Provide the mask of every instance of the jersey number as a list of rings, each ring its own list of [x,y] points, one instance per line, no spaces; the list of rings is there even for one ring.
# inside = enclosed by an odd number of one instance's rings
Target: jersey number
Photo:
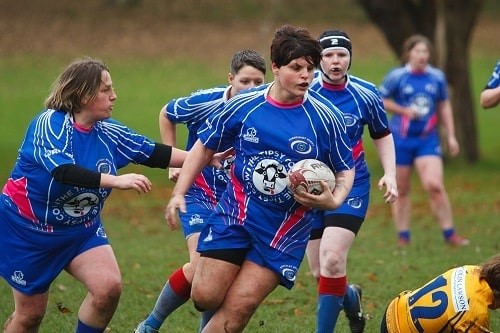
[[[422,288],[409,298],[410,314],[413,322],[418,331],[422,333],[424,330],[419,321],[420,318],[425,319],[435,319],[440,317],[446,310],[448,306],[448,298],[446,292],[441,290],[436,290],[445,286],[447,282],[443,276],[439,276]],[[433,303],[438,303],[434,306],[417,306],[410,308],[416,303],[418,303],[419,299],[430,293]]]

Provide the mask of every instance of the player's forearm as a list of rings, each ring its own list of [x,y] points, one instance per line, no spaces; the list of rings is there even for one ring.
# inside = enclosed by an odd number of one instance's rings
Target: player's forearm
[[[187,154],[185,157],[184,163],[180,172],[179,177],[174,188],[172,192],[172,196],[178,194],[184,195],[188,189],[193,183],[196,177],[202,170],[211,160],[212,156],[214,155],[214,151],[208,149],[198,140]]]
[[[333,196],[336,207],[340,206],[344,201],[350,192],[353,184],[355,172],[353,167],[353,169],[342,171],[335,173],[335,187],[333,192]]]
[[[392,134],[389,134],[379,139],[373,140],[379,160],[382,166],[385,175],[391,176],[395,177],[396,172],[395,169],[395,149],[394,142]]]
[[[482,107],[486,109],[494,107],[500,103],[500,85],[499,87],[491,89],[486,89],[481,92],[480,97],[480,103]]]
[[[407,108],[401,105],[390,99],[383,99],[383,101],[384,107],[386,111],[395,114],[404,115],[408,112],[406,110]]]
[[[449,101],[444,101],[446,102],[441,102],[439,106],[439,110],[440,116],[448,138],[455,138],[455,130],[453,116],[451,105]]]

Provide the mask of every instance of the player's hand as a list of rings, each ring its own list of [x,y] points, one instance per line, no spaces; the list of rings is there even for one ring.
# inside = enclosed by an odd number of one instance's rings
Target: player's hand
[[[311,194],[305,191],[300,191],[294,192],[294,199],[301,204],[308,207],[315,208],[323,210],[331,210],[337,208],[341,203],[336,203],[333,195],[325,181],[321,181],[322,189],[322,194]]]
[[[169,180],[176,182],[179,176],[181,168],[179,168],[169,167],[169,171],[168,172],[169,176]]]
[[[404,107],[404,112],[403,114],[411,120],[413,120],[419,118],[419,115],[418,110],[412,107],[406,107],[405,109]]]
[[[184,195],[177,194],[172,196],[165,209],[165,219],[167,223],[171,230],[177,229],[179,223],[177,219],[178,215],[178,211],[185,213],[186,209]]]
[[[395,178],[396,177],[392,177],[385,175],[379,180],[378,185],[379,190],[383,190],[384,186],[385,188],[385,192],[383,196],[383,199],[384,197],[386,203],[392,203],[396,201],[399,195],[398,192],[397,184]]]
[[[223,164],[222,162],[223,160],[228,158],[234,154],[234,148],[230,148],[223,152],[221,152],[214,154],[211,161],[210,160],[210,165],[214,167],[219,170],[223,168]]]
[[[451,136],[447,138],[447,143],[450,156],[455,157],[459,152],[459,146],[458,141],[457,141],[455,136]]]
[[[145,175],[133,173],[123,174],[124,175],[115,176],[113,183],[113,188],[124,189],[132,189],[136,190],[139,194],[142,193],[146,193],[152,190],[152,183]]]

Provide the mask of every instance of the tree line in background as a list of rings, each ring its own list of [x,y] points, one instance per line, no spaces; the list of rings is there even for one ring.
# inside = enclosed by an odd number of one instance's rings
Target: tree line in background
[[[412,34],[423,34],[432,41],[435,47],[434,64],[442,69],[446,74],[450,88],[450,98],[454,109],[457,134],[466,161],[472,163],[477,162],[480,158],[479,154],[476,112],[473,100],[471,81],[469,73],[471,37],[485,0],[357,0],[357,4],[361,7],[369,19],[381,30],[394,54],[400,55],[404,40]],[[103,0],[107,5],[118,6],[138,6],[142,0]],[[273,12],[280,12],[279,8],[288,5],[287,1],[276,0],[271,2],[271,6],[275,6]],[[324,4],[331,3],[333,9],[339,3],[334,0],[323,0]]]

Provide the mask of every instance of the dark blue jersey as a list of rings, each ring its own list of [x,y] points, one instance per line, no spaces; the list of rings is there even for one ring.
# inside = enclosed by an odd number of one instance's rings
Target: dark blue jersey
[[[15,212],[19,218],[17,222],[26,223],[40,230],[51,231],[56,227],[70,226],[82,224],[90,225],[98,221],[104,202],[111,192],[111,188],[85,188],[68,185],[55,181],[51,174],[56,167],[66,164],[74,164],[101,173],[116,175],[117,170],[131,163],[140,163],[149,158],[154,148],[154,142],[111,119],[96,122],[89,131],[78,127],[67,112],[52,110],[46,110],[34,118],[28,128],[12,172],[3,190],[2,196],[9,204],[4,206]]]

